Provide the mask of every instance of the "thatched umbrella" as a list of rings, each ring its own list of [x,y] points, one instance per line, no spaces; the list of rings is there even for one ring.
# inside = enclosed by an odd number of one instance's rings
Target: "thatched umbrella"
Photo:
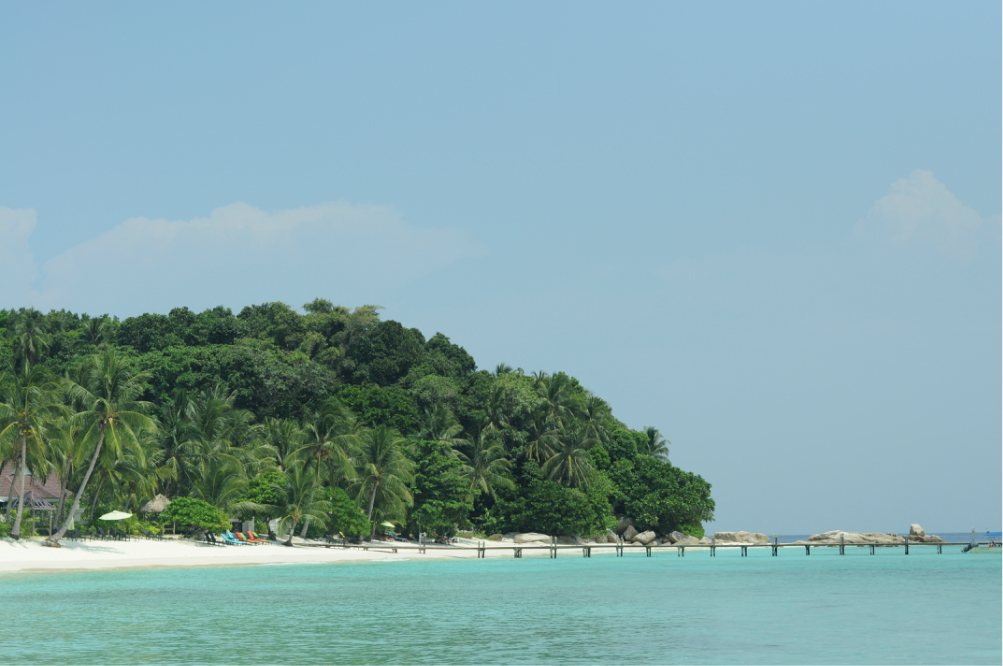
[[[170,500],[162,494],[157,494],[154,498],[145,504],[140,510],[141,513],[158,513],[163,512],[170,503]]]

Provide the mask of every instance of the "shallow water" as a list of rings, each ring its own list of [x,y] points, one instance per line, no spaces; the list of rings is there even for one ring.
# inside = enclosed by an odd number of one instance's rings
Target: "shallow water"
[[[557,561],[544,558],[390,562],[6,575],[0,578],[5,619],[0,648],[5,663],[245,663],[499,663],[721,663],[995,663],[1003,661],[1001,557],[962,555],[954,546],[938,556],[935,548],[889,549],[870,557],[867,550],[814,549],[810,558],[792,548],[773,559],[765,549],[742,559],[736,551],[719,551],[717,558],[693,551],[682,558],[666,551],[646,559],[643,550],[587,559],[562,552]]]

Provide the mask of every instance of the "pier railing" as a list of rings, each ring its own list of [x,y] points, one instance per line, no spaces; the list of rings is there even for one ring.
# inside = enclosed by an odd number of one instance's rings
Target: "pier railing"
[[[522,558],[525,551],[547,551],[550,558],[557,558],[559,552],[581,551],[582,557],[591,557],[593,551],[614,551],[617,557],[623,557],[626,552],[644,552],[648,558],[658,551],[676,551],[677,557],[685,557],[686,551],[706,552],[712,557],[716,556],[717,550],[741,550],[741,556],[747,557],[750,549],[769,549],[772,556],[778,556],[781,549],[804,549],[806,556],[811,556],[811,549],[826,548],[837,548],[840,555],[844,555],[847,548],[868,548],[870,555],[874,555],[877,549],[904,549],[904,554],[908,556],[910,549],[936,547],[937,553],[941,555],[945,546],[968,546],[969,542],[911,542],[907,540],[896,543],[865,543],[840,541],[836,542],[780,543],[776,540],[765,544],[747,544],[731,543],[718,545],[714,543],[686,544],[662,544],[644,545],[623,542],[603,543],[558,544],[553,537],[550,543],[531,542],[526,544],[515,544],[486,541],[477,541],[476,546],[458,545],[432,545],[424,543],[405,543],[375,542],[324,544],[296,544],[309,547],[344,548],[380,551],[414,551],[422,555],[429,549],[445,551],[476,551],[476,558],[485,558],[488,551],[511,551],[514,558]]]

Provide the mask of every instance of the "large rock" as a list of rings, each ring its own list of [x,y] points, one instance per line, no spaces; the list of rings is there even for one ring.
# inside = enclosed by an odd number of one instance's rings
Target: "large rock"
[[[713,536],[715,543],[728,542],[746,544],[766,544],[770,543],[770,539],[766,534],[760,533],[753,533],[742,531],[737,532],[716,532]]]
[[[620,536],[624,535],[628,528],[632,527],[632,521],[628,518],[624,517],[619,519],[618,525],[615,529],[615,534]]]
[[[513,541],[519,544],[537,542],[541,541],[549,543],[550,541],[550,536],[538,533],[520,533],[513,536]]]
[[[696,543],[709,545],[713,543],[711,539],[705,536],[698,540]],[[694,537],[690,537],[688,538],[695,539]]]
[[[694,537],[687,535],[683,535],[674,542],[673,541],[674,545],[679,545],[683,546],[688,545],[694,545],[704,543],[710,543],[710,539],[699,540]]]
[[[632,525],[628,525],[626,529],[622,534],[623,539],[629,542],[639,533]]]
[[[839,544],[841,536],[844,544],[903,544],[904,538],[893,534],[879,533],[872,532],[868,533],[849,532],[840,530],[836,530],[813,535],[806,541],[809,543],[824,543]]]
[[[611,543],[616,543],[618,539],[618,535],[612,530],[608,529],[606,531],[606,542]]]
[[[689,535],[687,535],[678,531],[673,531],[666,537],[670,543],[675,543],[679,540],[689,538]]]
[[[657,536],[655,532],[650,530],[643,532],[636,535],[631,540],[636,543],[640,543],[646,545],[655,540]]]
[[[910,538],[917,537],[926,537],[925,530],[918,524],[910,524],[909,536]]]

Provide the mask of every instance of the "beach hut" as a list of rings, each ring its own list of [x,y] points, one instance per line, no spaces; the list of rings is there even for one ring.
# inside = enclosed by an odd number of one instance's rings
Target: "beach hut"
[[[161,494],[157,494],[154,498],[145,504],[140,508],[140,512],[145,514],[148,513],[158,513],[163,512],[170,503],[170,500],[165,496]]]

